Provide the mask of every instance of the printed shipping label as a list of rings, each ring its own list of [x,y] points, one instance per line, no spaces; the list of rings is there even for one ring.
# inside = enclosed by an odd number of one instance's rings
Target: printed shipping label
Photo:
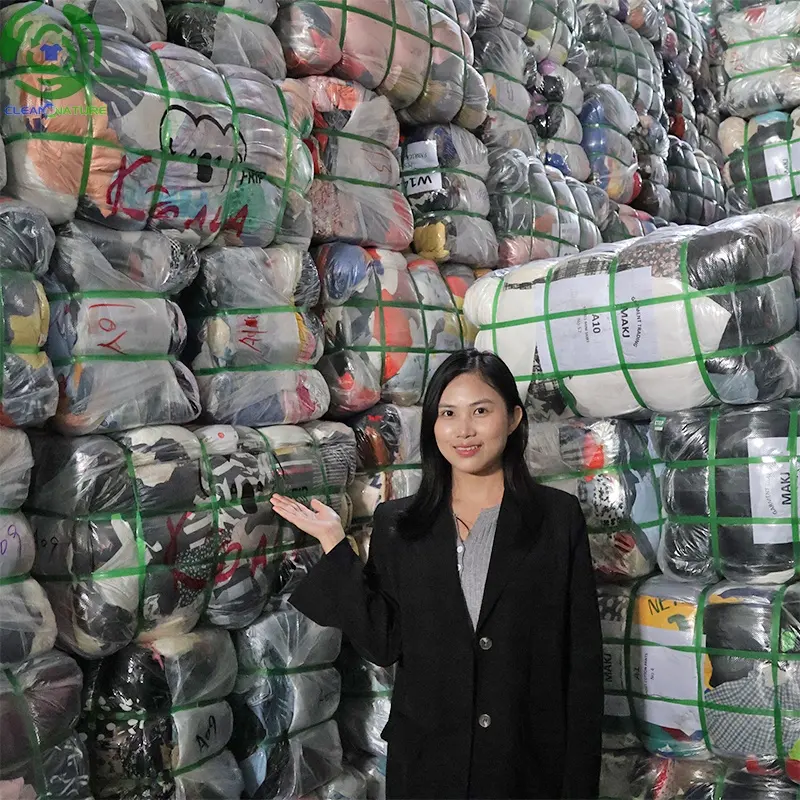
[[[424,141],[411,143],[406,146],[403,162],[403,171],[426,169],[438,170],[439,166],[436,141]],[[442,187],[442,177],[439,171],[414,175],[403,176],[406,195],[416,195],[428,192],[440,191]]]
[[[764,458],[762,462],[748,465],[751,516],[757,518],[786,520],[787,524],[753,524],[753,544],[773,544],[790,543],[792,539],[791,512],[792,503],[791,474],[789,462],[775,462],[770,459],[779,456],[785,457],[789,455],[788,440],[780,437],[768,438],[755,437],[747,440],[748,456],[752,458]]]
[[[791,170],[793,165],[795,170],[800,170],[800,141],[794,141],[787,147],[788,143],[783,143],[779,146],[763,150],[763,156],[766,174],[771,178],[768,183],[772,200],[775,202],[793,197],[795,193],[792,188]],[[800,174],[795,181],[800,188]]]

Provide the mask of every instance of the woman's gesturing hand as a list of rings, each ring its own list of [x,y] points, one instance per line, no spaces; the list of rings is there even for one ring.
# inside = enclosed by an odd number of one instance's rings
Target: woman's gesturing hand
[[[318,540],[326,554],[345,538],[345,534],[341,520],[338,514],[328,506],[315,499],[311,500],[311,509],[294,500],[274,493],[270,499],[274,510],[282,517],[302,531]]]

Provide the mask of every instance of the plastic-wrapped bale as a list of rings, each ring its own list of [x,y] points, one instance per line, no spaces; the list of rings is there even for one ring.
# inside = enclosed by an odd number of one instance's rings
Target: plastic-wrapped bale
[[[532,101],[529,91],[537,87],[539,80],[537,65],[533,54],[518,35],[504,28],[492,28],[478,31],[473,40],[475,51],[475,66],[483,77],[488,91],[488,115],[478,134],[484,143],[490,148],[519,148],[529,154],[536,153],[537,144],[534,133],[528,124]]]
[[[641,189],[631,205],[651,215],[669,219],[672,214],[672,206],[671,195],[668,188],[669,178],[667,167],[667,160],[669,152],[669,140],[667,131],[660,121],[648,115],[639,115],[639,122],[630,137],[637,154],[638,170],[641,182]]]
[[[44,591],[38,583],[29,577],[38,543],[27,520],[19,510],[27,497],[33,460],[29,442],[25,432],[0,428],[0,510],[0,583],[0,670],[49,651],[54,646],[56,635],[56,621]]]
[[[443,263],[452,261],[475,266],[491,267],[497,262],[497,241],[491,224],[487,219],[490,209],[489,198],[485,183],[489,173],[489,164],[486,145],[462,128],[452,124],[414,128],[404,139],[402,147],[402,176],[405,194],[411,206],[415,219],[414,250],[422,256]]]
[[[450,122],[461,114],[460,122],[483,121],[480,110],[487,100],[479,77],[472,68],[472,50],[468,36],[461,29],[459,21],[463,17],[451,0],[431,4],[412,0],[394,0],[390,3],[361,0],[357,2],[315,2],[311,0],[293,0],[280,4],[275,29],[282,44],[289,74],[298,77],[331,73],[347,81],[352,81],[387,98],[394,109],[402,110],[405,121],[411,124]]]
[[[581,37],[589,54],[589,67],[597,84],[610,84],[618,89],[640,114],[650,114],[659,119],[663,113],[662,65],[650,42],[642,37],[631,27],[608,15],[602,7],[594,4],[582,6],[579,10]]]
[[[79,25],[80,37],[62,13],[41,3],[14,4],[0,11],[0,23],[15,44],[0,54],[0,96],[4,107],[36,107],[36,116],[3,114],[0,121],[8,162],[7,192],[44,210],[52,223],[65,223],[75,216],[119,230],[169,229],[198,244],[206,245],[228,228],[238,234],[243,228],[257,230],[278,214],[280,203],[263,208],[266,185],[277,179],[262,170],[260,138],[250,140],[253,131],[273,127],[286,134],[286,110],[276,101],[266,107],[263,94],[253,89],[260,82],[272,82],[259,72],[247,70],[248,80],[232,80],[245,67],[227,67],[224,75],[209,59],[197,52],[170,43],[156,42],[147,45],[113,28]],[[41,30],[53,44],[53,61],[42,67]],[[262,203],[245,208],[240,195],[255,196],[261,192]],[[251,112],[253,108],[262,116],[257,125]],[[75,65],[70,54],[84,53]],[[75,106],[86,113],[72,113]]]
[[[231,64],[255,69],[274,79],[286,78],[286,67],[281,44],[271,27],[277,16],[278,10],[276,0],[254,3],[248,0],[201,0],[197,2],[184,2],[180,0],[164,0],[170,41],[198,51],[217,64]]]
[[[388,404],[380,404],[349,422],[355,432],[358,451],[358,467],[354,482],[349,490],[353,505],[353,521],[350,531],[357,543],[360,556],[365,562],[368,558],[373,516],[376,506],[385,501],[411,496],[418,490],[421,480],[420,432],[421,420],[421,406],[405,407]]]
[[[721,115],[718,101],[709,88],[700,86],[695,88],[695,108],[697,112],[697,125],[700,138],[700,149],[712,159],[721,170],[726,160],[720,145],[720,131]]]
[[[332,780],[299,800],[367,800],[367,778],[350,764],[344,764],[342,772]]]
[[[800,142],[800,108],[791,113],[775,112],[757,116],[750,120],[731,117],[720,124],[720,141],[723,153],[728,159],[722,171],[728,188],[727,201],[729,208],[735,213],[744,213],[749,209],[763,206],[800,196],[800,181],[797,177],[800,167],[794,162]]]
[[[653,42],[659,42],[663,34],[663,23],[664,5],[663,0],[633,0],[629,2],[622,0],[603,0],[598,5],[606,11],[609,15],[633,28],[643,37]],[[578,0],[579,9],[584,6],[594,4],[596,0]]]
[[[330,397],[326,382],[314,366],[322,355],[324,343],[322,323],[312,309],[317,305],[320,293],[319,275],[310,254],[292,246],[285,245],[273,248],[210,248],[201,252],[199,278],[184,299],[190,330],[190,343],[185,356],[198,380],[205,421],[239,425],[296,424],[319,418],[327,411]]]
[[[463,315],[463,307],[464,299],[469,288],[476,280],[475,272],[469,266],[457,264],[445,264],[440,267],[440,272],[450,291],[459,314],[464,340],[464,348],[473,347],[477,330]]]
[[[658,481],[659,466],[650,452],[646,436],[633,424],[625,421],[574,419],[556,423],[532,423],[526,455],[528,467],[539,482],[565,491],[579,498],[586,519],[592,558],[597,575],[605,581],[644,577],[654,571],[663,520]]]
[[[682,786],[686,800],[736,800],[740,798],[750,800],[794,800],[797,796],[797,785],[783,777],[766,772],[762,773],[750,771],[746,769],[737,769],[735,764],[725,769],[718,769],[715,773],[707,768],[705,776],[701,773],[696,775]],[[787,762],[787,769],[794,768],[794,762]]]
[[[35,800],[39,798],[57,798],[65,800],[92,800],[89,782],[89,763],[85,748],[75,731],[81,708],[82,672],[74,660],[59,651],[52,650],[25,662],[0,671],[0,749],[3,755],[0,767],[0,796],[14,800]]]
[[[583,130],[583,146],[589,159],[591,172],[588,182],[603,188],[611,199],[617,202],[630,203],[642,189],[635,150],[628,137],[638,123],[638,114],[621,93],[608,84],[602,84],[586,90],[585,102],[580,117]]]
[[[665,108],[669,118],[669,133],[686,142],[693,148],[699,147],[700,139],[697,123],[697,117],[694,104],[695,96],[694,85],[690,76],[677,62],[671,62],[667,61],[664,66]]]
[[[197,383],[187,367],[177,361],[186,343],[187,329],[182,311],[168,297],[177,294],[195,278],[199,264],[193,247],[181,247],[174,239],[156,231],[119,232],[85,222],[72,222],[60,228],[45,285],[52,306],[47,351],[54,365],[60,396],[54,424],[62,433],[72,435],[113,432],[147,425],[184,424],[196,419],[200,410]]]
[[[377,757],[361,753],[346,753],[347,763],[352,764],[366,780],[367,784],[366,800],[386,800],[386,757],[382,756]]]
[[[318,366],[328,383],[331,393],[330,412],[340,417],[366,410],[380,400],[408,405],[420,402],[431,376],[450,353],[465,346],[459,312],[435,262],[384,250],[367,250],[353,245],[331,244],[318,249],[315,256],[322,280],[323,321],[326,337],[326,352]]]
[[[633,238],[643,237],[655,230],[659,227],[655,219],[645,212],[626,205],[611,202],[609,213],[606,223],[602,230],[603,242],[610,243],[623,241]]]
[[[580,237],[578,249],[582,251],[590,249],[602,243],[602,236],[599,226],[597,213],[592,199],[590,190],[595,190],[605,197],[605,204],[608,200],[604,192],[596,187],[589,187],[585,184],[573,178],[567,177],[566,183],[572,194],[578,214]]]
[[[509,30],[520,37],[524,36],[528,27],[533,0],[472,0],[476,13],[476,20],[478,29],[495,29],[500,28]]]
[[[228,632],[211,629],[200,629],[186,635],[163,637],[147,643],[132,643],[116,654],[87,665],[80,729],[85,736],[92,767],[92,782],[96,798],[143,798],[147,800],[190,800],[197,797],[219,800],[242,796],[243,780],[232,754],[226,748],[233,731],[233,713],[226,699],[234,687],[237,673],[236,653]]]
[[[800,553],[792,520],[797,502],[791,479],[793,453],[797,446],[797,423],[800,407],[795,401],[784,401],[764,406],[697,410],[655,418],[653,436],[666,468],[661,482],[667,519],[658,562],[664,572],[674,577],[711,583],[721,577],[749,583],[779,583],[791,579],[800,565]]]
[[[775,400],[797,392],[800,337],[795,331],[796,311],[790,272],[795,248],[787,223],[760,213],[726,220],[704,228],[681,226],[664,228],[641,238],[605,246],[557,261],[550,270],[535,264],[482,278],[468,292],[464,307],[467,318],[481,328],[475,346],[500,354],[515,374],[521,397],[539,420],[550,421],[564,416],[621,417],[649,409],[664,413],[720,403],[743,405]]]
[[[797,690],[799,586],[753,586],[724,582],[708,589],[658,576],[647,580],[634,591],[624,632],[616,637],[623,655],[616,671],[616,691],[623,699],[627,693],[637,729],[646,748],[652,753],[672,758],[703,758],[710,754],[745,763],[755,772],[784,765],[789,777],[799,777],[800,721],[797,714],[800,703]]]
[[[40,426],[55,414],[58,400],[58,388],[51,363],[44,352],[40,352],[46,341],[50,317],[49,305],[39,279],[46,273],[54,246],[55,236],[46,217],[40,210],[20,201],[0,196],[0,307],[2,371],[0,375],[0,425],[9,427]]]
[[[544,166],[537,157],[527,155],[519,150],[501,150],[490,155],[492,170],[487,184],[492,209],[490,215],[499,242],[499,264],[503,267],[522,264],[529,261],[577,252],[581,234],[577,207],[573,196],[560,173]]]
[[[719,171],[713,161],[701,151],[695,150],[688,144],[670,136],[670,148],[668,160],[669,182],[672,201],[672,220],[680,224],[709,225],[726,217],[724,189]]]
[[[400,188],[400,168],[395,154],[399,146],[399,124],[388,100],[355,83],[328,77],[314,77],[302,81],[311,92],[314,109],[313,136],[307,141],[312,151],[315,177],[311,189],[315,242],[339,240],[370,247],[384,247],[395,250],[405,249],[413,239],[413,222],[411,210]]]
[[[741,8],[738,4],[718,16],[717,26],[719,33],[727,48],[724,54],[724,68],[728,78],[723,101],[724,110],[733,115],[747,118],[760,114],[781,109],[790,110],[800,105],[800,83],[794,66],[798,58],[798,34],[800,30],[800,2],[791,2],[779,5],[769,4],[760,5],[757,11],[752,8]]]
[[[275,800],[306,795],[335,778],[342,771],[342,749],[337,726],[333,718],[340,699],[341,677],[333,665],[341,649],[341,633],[338,629],[321,627],[293,608],[286,596],[272,600],[264,615],[252,625],[234,635],[240,670],[231,700],[234,711],[235,729],[231,746],[244,775],[246,795],[251,798]]]
[[[111,27],[126,32],[145,43],[164,40],[167,32],[167,23],[162,1],[142,2],[138,0],[48,0],[47,4],[68,15],[72,24],[81,24],[93,29],[93,24]],[[77,11],[85,12],[90,18],[79,15]]]
[[[578,23],[576,4],[575,0],[533,0],[528,24],[527,37],[537,62],[549,61],[561,65],[566,63],[570,50],[575,40]]]
[[[664,0],[664,16],[667,26],[677,35],[678,43],[678,54],[677,63],[693,77],[698,77],[705,50],[705,35],[699,21],[686,0]]]
[[[336,716],[345,752],[354,750],[376,756],[386,756],[388,744],[380,736],[388,721],[391,705],[391,698],[394,681],[394,667],[379,667],[362,658],[351,645],[344,643],[337,664],[342,680],[340,701]]]

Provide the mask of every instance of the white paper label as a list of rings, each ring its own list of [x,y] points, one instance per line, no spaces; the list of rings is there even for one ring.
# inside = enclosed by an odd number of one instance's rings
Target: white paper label
[[[785,457],[789,455],[788,442],[787,438],[763,438],[755,437],[747,441],[748,454],[749,458],[763,458],[763,462],[748,465],[751,512],[751,517],[770,519],[786,519],[788,524],[753,524],[753,544],[775,544],[790,543],[792,539],[791,512],[792,497],[791,488],[791,470],[788,462],[776,462],[771,459],[777,456]]]
[[[424,169],[438,170],[439,166],[436,141],[423,141],[408,144],[405,149],[403,164],[403,171],[410,171]],[[404,176],[405,191],[407,195],[416,195],[428,192],[438,191],[442,190],[442,177],[440,172],[434,171],[427,173]]]
[[[794,195],[791,174],[791,165],[800,165],[800,141],[794,141],[790,144],[788,143],[764,150],[763,155],[766,174],[774,180],[769,180],[769,191],[774,202],[790,198]]]

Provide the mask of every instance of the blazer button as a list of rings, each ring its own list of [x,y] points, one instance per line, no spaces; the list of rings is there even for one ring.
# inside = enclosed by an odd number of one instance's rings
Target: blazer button
[[[486,650],[491,649],[492,645],[492,640],[488,637],[481,637],[479,641],[479,645],[481,649]]]
[[[488,728],[491,724],[491,717],[487,714],[481,714],[478,720],[480,726],[484,728]]]

